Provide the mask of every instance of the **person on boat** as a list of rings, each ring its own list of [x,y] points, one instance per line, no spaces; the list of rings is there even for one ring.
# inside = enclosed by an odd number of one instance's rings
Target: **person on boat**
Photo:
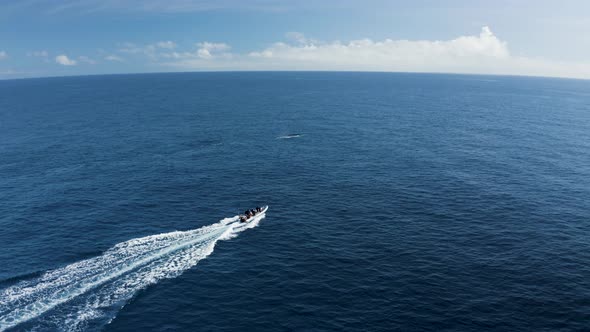
[[[261,207],[256,207],[256,211],[259,212],[261,212],[262,208],[261,210]]]
[[[247,221],[246,217],[244,216],[240,216],[240,222],[242,222],[242,223]]]
[[[254,209],[251,209],[250,211],[252,215],[255,215],[256,213]]]
[[[246,210],[244,214],[245,214],[246,218],[248,218],[252,215],[251,214],[249,210]]]

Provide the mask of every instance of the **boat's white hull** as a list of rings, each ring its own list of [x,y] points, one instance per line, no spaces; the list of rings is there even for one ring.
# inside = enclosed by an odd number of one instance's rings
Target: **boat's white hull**
[[[263,207],[262,211],[258,213],[244,222],[238,221],[233,226],[235,231],[241,231],[245,229],[250,228],[256,227],[261,219],[265,218],[265,213],[268,209],[268,206],[264,206],[266,207]]]
[[[268,206],[264,206],[261,211],[257,213],[253,216],[247,219],[246,222],[247,223],[253,221],[258,218],[259,220],[259,217],[263,216],[268,209]]]

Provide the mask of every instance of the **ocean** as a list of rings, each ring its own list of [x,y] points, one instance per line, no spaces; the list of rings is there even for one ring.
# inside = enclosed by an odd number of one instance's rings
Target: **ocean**
[[[120,75],[9,80],[0,81],[0,331],[577,331],[590,330],[590,81],[542,78],[435,74],[316,72],[232,72]],[[236,216],[245,209],[269,204],[265,217],[245,227],[236,227]]]

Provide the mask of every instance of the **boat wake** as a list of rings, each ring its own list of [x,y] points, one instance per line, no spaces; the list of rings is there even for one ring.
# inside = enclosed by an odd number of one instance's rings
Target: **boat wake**
[[[0,332],[22,324],[25,329],[39,330],[60,330],[67,331],[99,329],[110,322],[121,308],[140,290],[163,279],[176,277],[212,253],[217,241],[230,239],[247,229],[255,227],[265,217],[263,213],[246,224],[240,224],[237,217],[223,219],[217,223],[188,231],[178,231],[133,239],[118,244],[99,256],[77,262],[55,270],[49,271],[39,277],[21,282],[0,291]]]
[[[285,135],[277,137],[277,139],[289,139],[298,138],[303,136],[303,134],[287,134],[289,135]]]

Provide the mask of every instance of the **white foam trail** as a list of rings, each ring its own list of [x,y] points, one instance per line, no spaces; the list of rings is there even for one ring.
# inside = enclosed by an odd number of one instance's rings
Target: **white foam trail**
[[[290,135],[285,135],[277,137],[277,139],[287,139],[298,138],[303,136],[303,134],[288,134]]]
[[[255,227],[266,216],[262,213],[246,224],[240,224],[237,217],[223,219],[218,223],[185,232],[178,231],[129,240],[116,245],[99,256],[71,264],[59,269],[47,272],[41,276],[32,280],[24,281],[0,291],[0,332],[31,320],[39,320],[40,329],[54,329],[71,331],[87,329],[89,322],[108,323],[122,306],[139,290],[164,278],[174,278],[211,254],[217,241],[232,239],[244,230]]]

